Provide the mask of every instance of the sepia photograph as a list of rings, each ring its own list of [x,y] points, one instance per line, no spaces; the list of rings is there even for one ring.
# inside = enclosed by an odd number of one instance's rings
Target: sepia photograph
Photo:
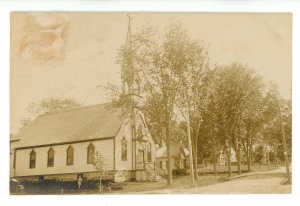
[[[10,133],[9,142],[10,150],[9,187],[10,195],[92,195],[139,194],[292,194],[292,13],[276,12],[265,13],[233,12],[42,12],[10,12]]]

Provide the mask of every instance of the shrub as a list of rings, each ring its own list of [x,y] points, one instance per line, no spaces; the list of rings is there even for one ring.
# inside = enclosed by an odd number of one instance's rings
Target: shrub
[[[178,176],[182,176],[186,174],[186,170],[184,169],[173,169],[172,172],[172,174]]]

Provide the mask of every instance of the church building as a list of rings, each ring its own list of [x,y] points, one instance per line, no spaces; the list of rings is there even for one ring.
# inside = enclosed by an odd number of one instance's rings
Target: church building
[[[130,118],[123,118],[119,117],[118,112],[113,111],[109,108],[109,104],[101,104],[72,110],[54,113],[45,114],[38,117],[31,123],[27,126],[23,128],[17,136],[20,140],[13,145],[13,172],[12,176],[18,178],[46,178],[73,179],[80,175],[84,177],[93,177],[98,175],[97,171],[92,162],[96,150],[103,155],[108,170],[107,174],[109,179],[113,179],[116,172],[123,172],[127,180],[133,179],[140,180],[153,180],[155,177],[155,144],[142,114],[138,112],[134,115],[135,125],[133,125]]]
[[[94,105],[66,111],[44,114],[39,116],[33,121],[23,128],[20,131],[14,138],[18,140],[11,142],[11,176],[17,178],[30,178],[34,179],[55,178],[62,180],[73,180],[81,176],[84,178],[96,178],[100,175],[93,164],[93,160],[95,152],[101,153],[107,166],[106,179],[115,179],[121,174],[128,180],[135,180],[140,181],[151,180],[155,180],[159,179],[155,166],[156,157],[155,152],[155,143],[153,138],[150,133],[143,115],[139,110],[136,101],[139,96],[139,85],[137,79],[133,76],[130,51],[131,47],[131,41],[130,16],[125,48],[127,53],[124,58],[124,62],[122,68],[122,73],[123,97],[127,99],[130,103],[127,109],[127,114],[121,116],[121,109],[113,109],[110,103]]]

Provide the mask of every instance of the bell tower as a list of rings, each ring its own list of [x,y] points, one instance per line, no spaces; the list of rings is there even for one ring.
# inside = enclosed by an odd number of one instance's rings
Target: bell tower
[[[128,16],[128,27],[127,31],[126,42],[122,52],[122,66],[121,70],[122,92],[122,96],[126,102],[125,107],[127,113],[126,118],[129,118],[130,122],[132,146],[132,169],[135,170],[136,168],[136,152],[137,144],[136,139],[137,121],[138,109],[137,104],[139,96],[139,83],[136,72],[135,72],[134,68],[133,55],[133,51],[131,37],[131,25],[132,19],[129,13]]]

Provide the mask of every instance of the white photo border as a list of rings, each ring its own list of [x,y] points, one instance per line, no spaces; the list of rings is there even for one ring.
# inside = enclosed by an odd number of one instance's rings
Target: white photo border
[[[298,78],[300,75],[299,53],[300,47],[300,24],[299,20],[300,16],[300,1],[292,0],[279,1],[271,0],[265,1],[229,0],[221,0],[217,1],[211,0],[202,1],[190,0],[181,1],[155,0],[136,1],[124,0],[100,1],[92,0],[82,1],[68,0],[54,1],[0,0],[0,104],[0,158],[2,163],[0,169],[0,205],[16,205],[29,206],[38,205],[49,206],[54,204],[63,205],[122,205],[126,204],[131,205],[209,205],[252,205],[271,205],[275,206],[280,205],[294,205],[299,204],[300,186],[299,173],[300,175],[300,149],[299,128],[300,122],[299,118],[300,110],[300,99],[299,95],[300,85]],[[125,12],[129,11],[144,12],[291,12],[293,15],[293,44],[292,60],[293,64],[292,75],[293,128],[293,177],[292,194],[284,195],[194,195],[74,195],[70,196],[46,195],[34,196],[30,195],[22,196],[9,196],[9,118],[10,112],[9,99],[10,95],[9,91],[10,45],[10,12],[14,11],[59,11],[82,12]]]

